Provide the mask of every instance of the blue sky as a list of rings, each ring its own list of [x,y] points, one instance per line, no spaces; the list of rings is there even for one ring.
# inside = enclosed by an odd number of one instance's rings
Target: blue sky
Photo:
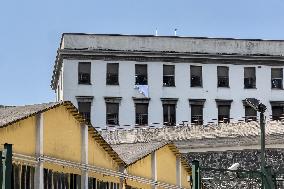
[[[174,0],[104,0],[100,1],[94,0],[50,0],[46,1],[36,0],[2,0],[0,4],[0,104],[13,105],[29,104],[54,101],[55,96],[50,87],[50,82],[57,49],[63,32],[106,33],[137,34],[154,34],[157,27],[159,35],[174,35],[174,29],[178,27],[178,35],[187,36],[222,37],[245,38],[284,39],[284,0]]]

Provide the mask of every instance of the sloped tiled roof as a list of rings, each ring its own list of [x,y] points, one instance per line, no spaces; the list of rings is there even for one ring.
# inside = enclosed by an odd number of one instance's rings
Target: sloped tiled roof
[[[124,143],[120,144],[112,145],[111,146],[117,153],[120,157],[128,166],[133,164],[147,156],[153,152],[165,146],[169,146],[170,150],[177,156],[181,157],[181,162],[184,167],[189,174],[191,174],[191,169],[187,160],[185,157],[183,157],[177,148],[172,142],[168,141],[161,141],[159,142],[155,141],[151,141],[153,142],[137,143]]]
[[[125,144],[111,145],[113,149],[117,152],[121,159],[129,165],[134,163],[139,160],[143,158],[160,148],[161,148],[169,143],[170,142],[150,142],[148,143],[131,143]]]
[[[47,110],[58,106],[59,105],[64,104],[64,102],[49,102],[51,103],[46,103],[31,105],[20,106],[16,106],[4,107],[0,108],[0,127],[3,127],[8,126],[8,125],[13,123],[31,116],[37,113],[42,112]]]
[[[66,107],[70,112],[80,123],[85,124],[87,124],[86,123],[83,117],[79,112],[77,108],[69,101],[61,101],[57,102],[53,102],[38,104],[21,106],[1,107],[0,110],[0,128],[2,127],[6,127],[15,123],[22,120],[26,119],[39,113],[41,113],[57,107],[62,105]],[[120,164],[125,165],[125,163],[119,156],[104,139],[100,134],[92,125],[88,125],[88,130],[94,140],[101,145],[104,149],[116,162]]]

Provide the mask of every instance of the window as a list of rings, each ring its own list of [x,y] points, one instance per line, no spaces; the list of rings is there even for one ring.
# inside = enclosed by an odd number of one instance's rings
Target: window
[[[198,125],[202,125],[203,123],[203,109],[205,101],[205,99],[189,99],[189,103],[191,107],[191,123],[198,124]]]
[[[111,125],[118,125],[119,123],[119,103],[106,103],[106,124]]]
[[[147,77],[147,65],[136,64],[135,67],[135,85],[146,85],[148,84]]]
[[[169,87],[171,86],[175,86],[175,69],[174,65],[163,65],[163,86]]]
[[[247,105],[245,107],[245,122],[256,121],[257,121],[257,111],[255,110],[251,107]]]
[[[135,104],[136,114],[136,119],[135,123],[139,125],[147,125],[148,123],[148,104],[146,103],[137,103]]]
[[[281,68],[271,68],[271,88],[274,89],[282,89],[283,87],[283,69]]]
[[[76,96],[76,97],[78,104],[78,110],[83,116],[88,124],[91,123],[91,105],[93,100],[93,96]]]
[[[164,104],[163,107],[163,119],[164,125],[171,126],[175,125],[176,123],[176,105],[172,104]]]
[[[233,100],[223,99],[215,99],[218,109],[218,123],[229,123],[230,121],[230,112],[231,104]]]
[[[176,123],[176,104],[178,100],[179,99],[173,98],[161,98],[161,99],[163,106],[163,119],[164,125],[171,126],[175,125]]]
[[[88,123],[90,123],[91,119],[91,102],[78,102],[78,109],[79,111],[83,116],[87,122]]]
[[[218,66],[217,69],[218,85],[216,86],[221,87],[229,87],[229,68],[225,66]]]
[[[272,106],[272,119],[275,120],[279,120],[283,119],[283,106]]]
[[[219,105],[218,108],[218,123],[229,123],[230,121],[230,105]]]
[[[245,67],[244,70],[244,88],[248,89],[251,88],[256,88],[256,80],[255,67]]]
[[[198,124],[198,125],[202,125],[203,123],[203,105],[191,105],[191,123]]]
[[[89,62],[79,62],[78,67],[78,83],[81,84],[91,84],[91,63]]]
[[[202,87],[202,67],[200,66],[190,66],[191,82],[191,87]]]
[[[117,63],[108,63],[107,66],[106,84],[109,85],[118,85],[119,83],[119,64]]]

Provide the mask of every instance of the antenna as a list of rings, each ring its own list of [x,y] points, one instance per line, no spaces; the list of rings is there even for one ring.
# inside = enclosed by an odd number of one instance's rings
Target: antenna
[[[177,28],[175,28],[174,32],[174,36],[177,36]]]
[[[155,36],[158,36],[158,29],[156,28],[155,32]]]

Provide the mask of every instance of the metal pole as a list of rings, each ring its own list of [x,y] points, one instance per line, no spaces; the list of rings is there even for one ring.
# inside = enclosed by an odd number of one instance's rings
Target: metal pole
[[[266,165],[265,160],[265,129],[264,116],[264,112],[260,112],[260,121],[261,137],[261,171],[265,176],[265,169]]]
[[[2,189],[3,179],[3,166],[2,163],[3,165],[3,160],[2,151],[0,151],[0,188]]]
[[[4,146],[4,148],[6,151],[5,168],[6,167],[5,171],[4,175],[5,173],[5,189],[12,189],[12,144],[9,144],[5,143]]]
[[[201,188],[200,183],[201,185],[200,181],[200,179],[201,181],[200,176],[199,161],[195,160],[193,160],[192,163],[192,183],[193,181],[192,189],[199,189]]]

